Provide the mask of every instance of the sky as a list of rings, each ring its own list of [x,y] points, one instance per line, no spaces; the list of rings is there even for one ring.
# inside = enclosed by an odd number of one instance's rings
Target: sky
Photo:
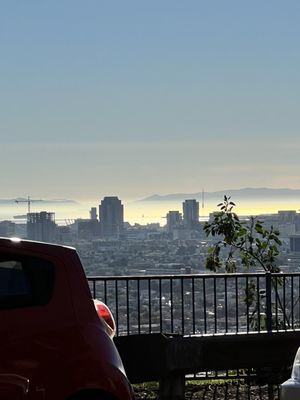
[[[300,75],[300,0],[254,0],[250,2],[241,0],[186,0],[125,0],[49,0],[0,0],[0,120],[1,149],[0,198],[26,197],[39,198],[99,199],[114,194],[123,199],[136,199],[151,195],[184,192],[189,193],[248,187],[300,188],[300,115],[299,111]]]

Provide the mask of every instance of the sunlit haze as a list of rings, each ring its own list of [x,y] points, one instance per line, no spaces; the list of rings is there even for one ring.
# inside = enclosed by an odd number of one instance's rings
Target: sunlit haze
[[[121,199],[124,206],[124,220],[131,224],[138,223],[144,225],[150,223],[158,223],[162,226],[166,224],[166,215],[169,210],[176,210],[182,213],[182,201],[167,201],[157,202],[153,201],[145,202]],[[31,202],[31,212],[39,212],[45,210],[55,213],[56,222],[60,225],[64,225],[69,223],[78,218],[86,219],[90,218],[90,211],[91,207],[97,207],[97,212],[100,201],[100,198],[88,201],[74,202],[60,204],[50,203],[44,204],[40,202]],[[257,198],[251,201],[240,199],[236,204],[235,211],[241,216],[257,215],[275,213],[279,210],[294,210],[299,211],[300,203],[297,197],[287,199],[283,198],[274,200]],[[17,204],[12,200],[10,203],[2,204],[0,208],[0,220],[8,219],[17,222],[25,222],[28,207],[26,202]],[[223,199],[220,196],[219,200],[209,200],[202,205],[200,200],[200,219],[206,220],[210,213],[217,210],[217,203]]]

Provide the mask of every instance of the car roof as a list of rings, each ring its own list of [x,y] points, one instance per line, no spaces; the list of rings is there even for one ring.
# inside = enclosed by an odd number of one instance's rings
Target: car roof
[[[14,251],[18,251],[22,250],[27,251],[31,251],[35,253],[41,253],[46,254],[53,255],[64,252],[63,253],[71,251],[72,252],[76,251],[74,247],[65,246],[57,244],[43,242],[27,240],[16,237],[10,237],[12,238],[4,237],[0,237],[0,251],[7,250]]]

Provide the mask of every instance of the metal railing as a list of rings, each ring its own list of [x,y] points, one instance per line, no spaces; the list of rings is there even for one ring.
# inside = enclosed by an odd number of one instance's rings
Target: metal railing
[[[300,273],[237,273],[235,274],[216,274],[129,276],[92,276],[88,278],[93,297],[104,301],[110,308],[115,318],[118,335],[126,335],[152,333],[167,333],[188,335],[205,334],[244,333],[252,332],[288,330],[299,328],[300,310],[299,292],[300,282]]]

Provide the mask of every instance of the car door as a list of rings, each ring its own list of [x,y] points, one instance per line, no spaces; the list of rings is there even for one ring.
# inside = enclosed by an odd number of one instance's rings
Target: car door
[[[55,268],[51,262],[35,257],[7,252],[0,252],[0,400],[43,399],[43,379],[41,375],[43,361],[39,344],[42,332],[48,329],[45,325],[45,312],[52,295],[55,277]]]

